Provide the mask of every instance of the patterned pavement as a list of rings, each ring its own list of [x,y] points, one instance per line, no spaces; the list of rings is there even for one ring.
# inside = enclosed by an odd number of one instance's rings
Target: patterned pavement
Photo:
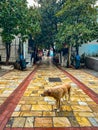
[[[98,128],[98,102],[97,104],[98,96],[98,78],[82,71],[80,70],[75,70],[70,68],[63,69],[63,71],[53,65],[41,64],[43,65],[38,66],[38,68],[32,68],[26,71],[19,71],[15,70],[8,73],[0,77],[0,130],[33,130],[37,129],[40,130],[45,128],[59,130],[92,130],[97,130]],[[40,95],[44,90],[44,89],[65,83],[65,82],[71,84],[71,100],[70,104],[67,100],[62,102],[62,109],[59,113],[55,109],[55,101],[53,98],[47,97],[41,97]],[[62,82],[50,82],[49,78],[60,78]],[[70,76],[67,74],[69,72]],[[71,75],[73,76],[75,77],[71,77]],[[75,79],[77,79],[77,83],[76,81]]]
[[[84,85],[88,87],[88,89],[91,89],[94,94],[95,92],[95,94],[98,99],[98,86],[97,88],[98,84],[98,77],[91,75],[92,74],[91,71],[89,75],[88,71],[85,71],[85,72],[81,70],[75,70],[75,71],[72,69],[67,69],[66,72],[67,72],[75,77],[76,79],[84,84],[86,84]],[[85,73],[86,72],[88,73]],[[94,75],[95,75],[95,74],[94,73]]]

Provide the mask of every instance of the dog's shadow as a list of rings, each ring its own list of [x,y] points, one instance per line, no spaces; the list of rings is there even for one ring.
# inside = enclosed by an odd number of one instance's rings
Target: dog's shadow
[[[55,110],[55,115],[59,117],[68,117],[73,115],[73,111],[65,111],[61,110],[59,111]]]
[[[54,111],[56,115],[59,115],[57,116],[62,115],[60,116],[64,115],[64,112],[68,113],[68,112],[72,111],[70,102],[66,100],[63,100],[63,103],[62,101],[59,109],[57,109],[56,102],[53,106],[53,104],[51,104],[52,106],[52,111]]]

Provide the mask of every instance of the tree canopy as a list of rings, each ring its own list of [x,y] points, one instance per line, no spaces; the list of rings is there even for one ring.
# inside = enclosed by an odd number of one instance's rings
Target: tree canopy
[[[2,30],[1,34],[3,42],[6,48],[6,63],[7,65],[10,57],[11,43],[14,38],[14,37],[16,33],[16,29],[19,25],[19,20],[20,22],[19,18],[20,20],[23,16],[23,14],[21,14],[21,10],[25,8],[22,8],[26,5],[26,1],[25,0],[23,5],[23,0],[19,1],[21,0],[11,0],[9,1],[5,0],[1,0],[0,3],[0,26],[2,29]]]
[[[37,36],[38,43],[39,41],[41,46],[46,48],[50,48],[51,46],[54,47],[56,32],[57,34],[57,26],[58,20],[56,15],[55,15],[60,8],[64,0],[63,1],[58,3],[57,0],[39,0],[39,4],[41,5],[39,9],[39,10],[41,17],[41,23],[40,21],[41,29],[41,34],[40,34],[38,38]]]
[[[96,19],[97,19],[98,15],[98,8],[95,4],[97,0],[37,0],[40,5],[39,7],[32,7],[28,8],[26,0],[9,0],[11,1],[5,0],[1,0],[0,3],[0,28],[2,28],[1,36],[6,47],[7,60],[9,60],[10,54],[10,49],[11,43],[14,38],[15,35],[21,34],[22,41],[23,43],[29,34],[33,37],[35,41],[37,46],[39,46],[43,48],[47,48],[54,47],[54,43],[56,47],[56,49],[59,49],[63,47],[63,43],[65,43],[69,45],[78,47],[79,46],[83,43],[87,43],[89,41],[96,39],[98,39],[98,23]]]
[[[96,15],[97,13],[95,5],[94,7],[96,0],[66,0],[66,1],[62,7],[62,8],[56,15],[56,16],[61,17],[63,17],[62,23],[61,21],[58,25],[58,31],[57,38],[60,44],[65,42],[65,43],[77,46],[81,45],[83,43],[87,43],[87,42],[92,40],[95,38],[93,37],[92,36],[96,22]]]
[[[30,34],[34,35],[40,31],[40,27],[38,23],[39,18],[38,20],[37,15],[38,14],[36,9],[30,8],[30,10],[27,6],[27,1],[25,0],[9,0],[11,1],[5,0],[1,0],[0,3],[0,26],[2,29],[1,35],[2,37],[3,42],[6,47],[6,62],[8,62],[10,57],[10,52],[12,40],[16,37],[14,36],[20,34],[21,36],[22,42],[24,42],[28,35],[29,34]]]

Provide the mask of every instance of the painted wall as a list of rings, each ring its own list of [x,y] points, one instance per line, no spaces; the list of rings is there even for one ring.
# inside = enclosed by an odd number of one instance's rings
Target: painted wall
[[[79,49],[79,53],[81,56],[84,52],[86,55],[92,55],[90,56],[97,54],[98,54],[98,42],[94,41],[91,42],[87,44],[82,44],[81,48],[80,46]]]

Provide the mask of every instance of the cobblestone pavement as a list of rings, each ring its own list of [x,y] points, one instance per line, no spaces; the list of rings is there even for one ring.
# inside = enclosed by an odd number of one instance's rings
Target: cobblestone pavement
[[[60,129],[64,128],[67,130],[97,130],[98,128],[98,102],[97,104],[95,99],[95,102],[92,97],[92,92],[96,93],[94,98],[97,98],[98,94],[98,78],[92,75],[80,70],[74,70],[70,68],[65,68],[66,72],[72,75],[84,84],[90,89],[92,90],[90,96],[88,90],[85,86],[82,90],[81,83],[77,84],[74,80],[63,71],[57,68],[57,67],[53,65],[41,64],[36,70],[32,69],[25,71],[13,71],[1,77],[0,78],[0,105],[1,103],[0,110],[0,130],[29,130],[31,128],[43,128],[51,128],[47,130],[49,130],[53,128],[60,128]],[[59,85],[65,83],[65,82],[71,84],[71,99],[70,104],[67,100],[62,102],[61,108],[62,108],[60,112],[55,111],[56,104],[55,106],[55,101],[53,98],[47,97],[41,97],[40,95],[44,90],[45,89]],[[59,82],[58,80],[54,82],[50,81],[49,78],[60,78]],[[85,87],[85,92],[84,90]]]

